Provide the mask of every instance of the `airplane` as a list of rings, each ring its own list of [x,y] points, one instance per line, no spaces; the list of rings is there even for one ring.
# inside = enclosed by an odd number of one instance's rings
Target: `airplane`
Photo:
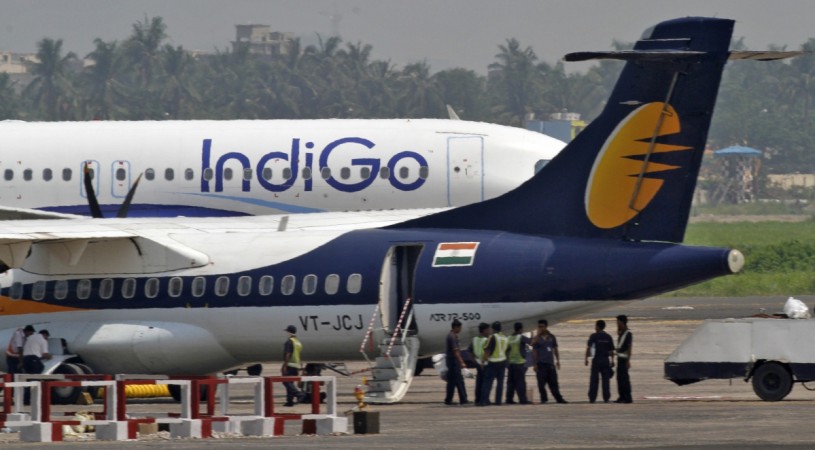
[[[699,17],[669,20],[649,29],[630,51],[567,54],[566,61],[608,58],[625,60],[625,67],[601,115],[526,183],[493,199],[456,208],[322,213],[222,218],[158,218],[25,220],[0,222],[0,261],[12,268],[0,277],[0,343],[8,339],[15,328],[31,324],[64,341],[66,351],[52,362],[72,374],[85,368],[102,373],[210,374],[257,362],[279,360],[286,326],[295,324],[308,361],[353,360],[378,348],[384,355],[376,359],[368,400],[396,402],[408,391],[416,357],[441,352],[453,319],[463,321],[462,341],[477,333],[478,322],[522,322],[528,327],[544,316],[552,323],[622,302],[656,295],[716,277],[739,272],[745,260],[739,250],[681,245],[724,64],[729,59],[771,59],[789,56],[763,52],[728,52],[734,20]]]
[[[4,135],[4,157],[0,162],[0,203],[9,208],[36,209],[58,213],[89,215],[87,195],[81,174],[88,165],[103,216],[111,216],[132,189],[138,174],[144,173],[135,202],[129,206],[129,217],[203,217],[379,209],[459,206],[499,196],[530,178],[566,144],[554,138],[524,129],[485,123],[456,120],[426,119],[356,120],[330,119],[322,120],[147,121],[51,122],[0,121],[0,135]]]

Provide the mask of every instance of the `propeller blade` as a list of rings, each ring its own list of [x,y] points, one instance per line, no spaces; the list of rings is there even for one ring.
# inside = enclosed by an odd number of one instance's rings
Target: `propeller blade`
[[[88,203],[91,215],[94,218],[103,218],[103,216],[94,190],[91,175],[91,171],[88,163],[86,162],[84,166],[83,175],[84,180],[83,181],[87,196]]]
[[[117,218],[126,218],[128,213],[129,208],[134,196],[136,190],[142,176],[140,173],[139,175],[129,190],[125,199],[123,203],[120,207],[117,213]]]

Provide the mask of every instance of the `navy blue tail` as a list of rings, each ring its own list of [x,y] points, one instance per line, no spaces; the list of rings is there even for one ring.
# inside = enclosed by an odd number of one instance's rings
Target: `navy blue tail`
[[[686,18],[663,22],[647,31],[631,51],[570,54],[566,60],[609,58],[625,60],[626,64],[603,112],[554,159],[522,186],[498,198],[394,225],[393,228],[455,228],[499,230],[525,234],[676,242],[683,240],[693,194],[723,69],[729,54],[728,49],[734,24],[732,20],[709,18]]]

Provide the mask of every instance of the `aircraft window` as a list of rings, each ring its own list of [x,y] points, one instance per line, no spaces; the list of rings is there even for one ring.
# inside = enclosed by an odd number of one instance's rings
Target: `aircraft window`
[[[535,173],[537,173],[544,167],[548,164],[550,160],[545,160],[541,159],[543,160],[538,160],[535,164]]]
[[[65,280],[60,280],[55,283],[54,292],[54,297],[59,300],[65,299],[67,295],[68,291],[68,282]]]
[[[215,286],[215,294],[219,296],[223,296],[227,295],[229,288],[229,278],[225,276],[221,276],[216,279]]]
[[[133,278],[128,278],[123,281],[122,288],[122,297],[129,299],[135,297],[136,287],[136,280]]]
[[[273,173],[271,168],[264,168],[262,174],[263,179],[268,180],[266,181],[271,180],[272,176]]]
[[[292,172],[291,168],[287,168],[289,167],[285,168],[284,167],[282,174],[284,180],[289,180],[292,176]]]
[[[42,300],[44,298],[46,289],[46,281],[38,281],[33,284],[32,291],[32,299],[38,301]]]
[[[23,177],[25,181],[31,181],[33,177],[33,171],[30,169],[25,169],[23,172]]]
[[[350,168],[346,167],[343,167],[341,170],[340,175],[342,179],[346,179],[346,180],[350,178],[351,174]]]
[[[206,287],[206,279],[203,277],[197,277],[193,279],[191,288],[193,297],[200,297],[204,295]]]
[[[331,169],[328,167],[323,167],[321,170],[321,175],[322,179],[329,179],[331,176]]]
[[[250,168],[246,168],[244,169],[243,170],[243,179],[246,180],[251,180],[253,175],[252,173],[252,169]]]
[[[402,179],[407,179],[409,175],[409,168],[407,167],[401,167],[399,170],[399,177]]]
[[[169,297],[178,297],[182,294],[183,286],[183,279],[179,277],[174,277],[169,280],[168,291]]]
[[[165,169],[165,179],[168,181],[172,181],[174,178],[174,171],[172,168],[169,168]]]
[[[312,171],[311,168],[307,167],[306,167],[302,169],[302,173],[303,179],[307,180],[311,179],[312,175]]]
[[[294,292],[295,288],[296,280],[295,276],[291,275],[287,275],[283,277],[281,284],[281,291],[283,295],[290,295]]]
[[[11,287],[10,292],[10,296],[12,300],[17,300],[22,298],[23,290],[23,284],[20,282],[14,282]]]
[[[145,296],[148,298],[154,298],[158,295],[159,291],[159,279],[155,278],[149,278],[145,285]]]
[[[307,295],[311,295],[315,293],[317,286],[317,280],[318,282],[317,276],[313,274],[308,274],[303,279],[303,283],[302,287],[303,293]]]
[[[361,274],[353,274],[348,277],[347,283],[347,291],[352,294],[360,293],[361,287],[362,278]]]
[[[429,174],[429,167],[427,166],[421,166],[419,170],[419,177],[422,179],[427,179]]]
[[[270,295],[273,291],[274,283],[274,278],[271,276],[265,275],[260,278],[258,287],[260,295],[266,296]]]
[[[64,168],[62,172],[62,177],[64,181],[71,181],[72,175],[72,170],[69,168]]]
[[[209,181],[213,179],[214,173],[213,169],[211,168],[206,168],[205,170],[204,168],[202,175],[204,180]]]
[[[238,280],[237,291],[239,296],[247,296],[251,294],[252,286],[252,278],[249,276],[241,276]]]
[[[335,274],[331,274],[326,277],[325,284],[325,292],[330,295],[334,295],[338,292],[340,283],[340,279],[339,275]]]
[[[233,172],[231,168],[225,168],[223,172],[223,178],[226,180],[231,180],[233,177]]]
[[[371,173],[371,169],[368,167],[362,167],[360,170],[360,177],[363,179],[367,179],[369,178]]]
[[[190,168],[186,168],[184,172],[185,180],[189,181],[194,179],[194,170]]]
[[[109,278],[105,278],[100,282],[99,291],[99,296],[103,299],[107,299],[111,298],[113,294],[114,284],[114,280]]]
[[[87,279],[81,279],[77,284],[77,298],[83,300],[89,298],[91,291],[91,280]]]
[[[155,176],[155,173],[154,169],[150,168],[149,168],[145,170],[145,179],[149,181],[150,181],[154,180]]]
[[[6,181],[10,181],[13,180],[14,175],[14,171],[11,169],[6,169],[4,172],[4,178]]]
[[[386,179],[390,178],[390,169],[387,167],[381,167],[380,170],[379,175],[381,179]]]
[[[127,171],[123,168],[118,168],[116,171],[115,176],[117,181],[124,181],[126,178]]]
[[[51,169],[47,168],[43,170],[43,174],[42,175],[44,181],[50,181],[53,177],[53,172]]]

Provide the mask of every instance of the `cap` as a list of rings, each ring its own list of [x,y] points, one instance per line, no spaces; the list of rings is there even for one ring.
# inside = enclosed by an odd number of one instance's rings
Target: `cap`
[[[297,330],[295,326],[294,325],[290,325],[286,327],[284,331],[288,332],[289,333],[296,334]]]
[[[500,322],[498,321],[494,321],[491,326],[494,331],[499,332],[501,331],[502,327]]]

